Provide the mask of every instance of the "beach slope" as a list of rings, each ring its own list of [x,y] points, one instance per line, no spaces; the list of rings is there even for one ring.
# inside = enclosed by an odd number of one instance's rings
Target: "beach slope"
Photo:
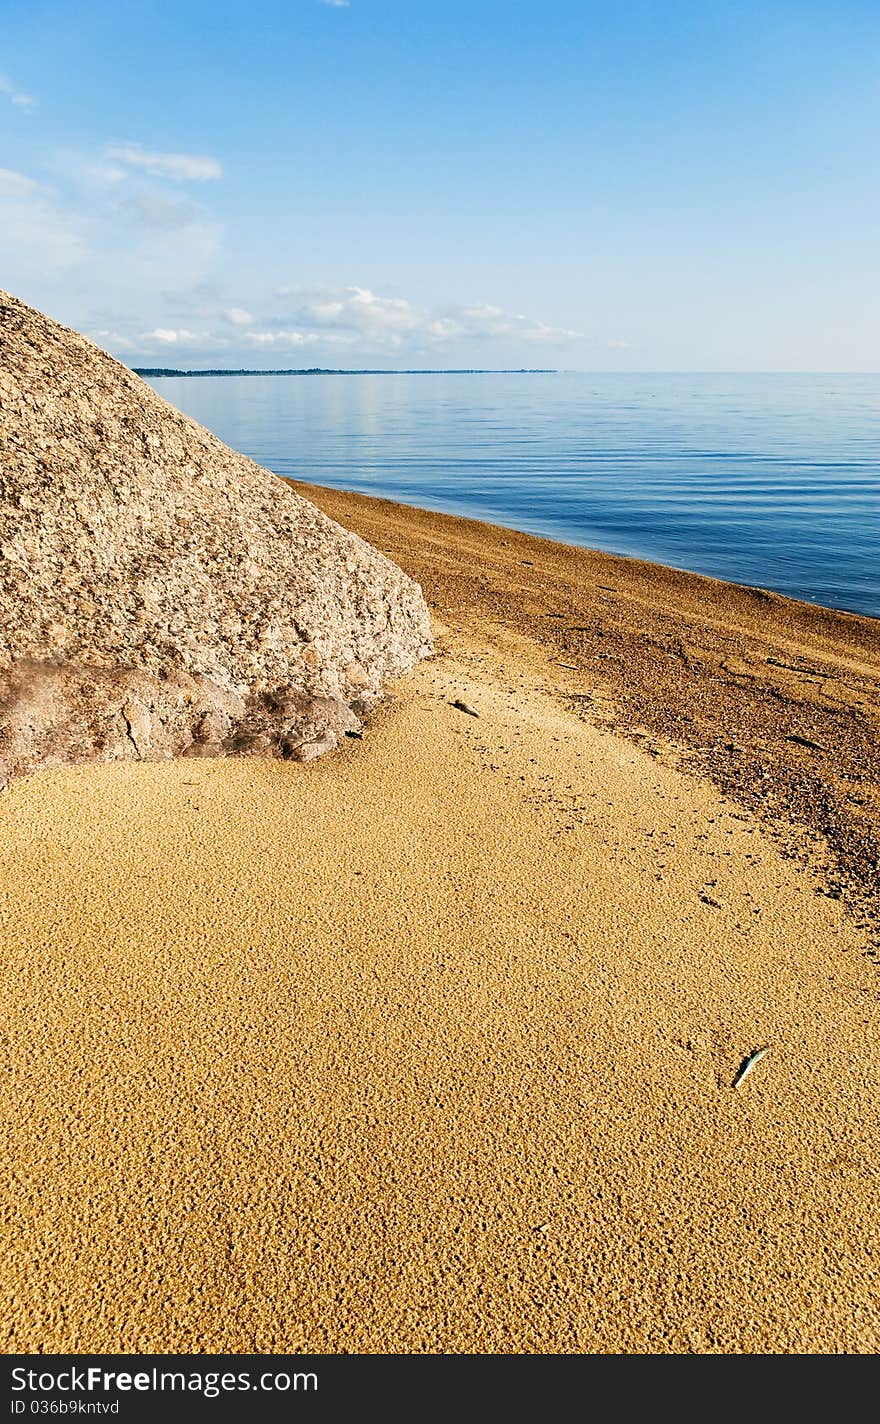
[[[6,1349],[56,1351],[869,1351],[878,1350],[880,996],[868,915],[848,894],[858,863],[778,802],[755,807],[703,767],[697,705],[738,707],[712,650],[743,666],[785,626],[802,653],[844,673],[855,700],[876,674],[873,624],[770,599],[743,620],[744,593],[708,582],[701,622],[677,575],[615,560],[614,577],[596,578],[598,555],[324,491],[327,510],[376,542],[422,583],[434,608],[437,654],[397,685],[362,737],[310,765],[231,759],[63,768],[11,784],[0,798],[2,987],[15,1105],[4,1134]],[[683,653],[657,651],[658,668],[679,664],[681,688],[640,723],[595,653],[655,639],[661,618]],[[834,712],[814,696],[816,745],[836,726],[856,757],[871,706]],[[745,710],[730,739],[745,766],[760,766],[765,724]],[[799,685],[766,750],[810,751],[794,741],[806,703]],[[868,855],[872,793],[865,789],[854,841],[853,855]],[[631,695],[647,705],[647,657],[631,656]],[[810,785],[841,797],[843,784],[812,767]],[[593,630],[590,644],[564,643],[563,621]],[[745,1057],[770,1046],[740,1087],[732,1086]],[[688,739],[657,719],[682,715],[698,729]],[[789,675],[764,662],[762,678]]]

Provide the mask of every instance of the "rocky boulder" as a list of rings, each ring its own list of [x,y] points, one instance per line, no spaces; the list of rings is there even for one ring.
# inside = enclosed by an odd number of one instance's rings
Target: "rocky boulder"
[[[320,513],[282,480],[229,448],[160,398],[148,385],[96,346],[5,293],[0,295],[0,783],[14,775],[74,761],[256,753],[308,760],[333,746],[344,732],[357,730],[386,678],[402,674],[431,649],[428,613],[420,589],[382,554]]]

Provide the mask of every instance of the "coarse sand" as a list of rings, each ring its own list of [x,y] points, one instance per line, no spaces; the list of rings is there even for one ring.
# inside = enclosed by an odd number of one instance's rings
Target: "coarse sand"
[[[438,655],[399,682],[362,737],[306,767],[280,761],[204,760],[69,767],[10,784],[0,799],[2,991],[10,1086],[3,1137],[5,1349],[49,1352],[875,1352],[880,1346],[880,998],[866,921],[822,889],[837,857],[815,837],[785,856],[771,826],[705,776],[580,715],[553,693],[546,646],[516,630],[490,638],[445,606],[438,616]],[[770,1050],[738,1088],[731,1086],[745,1056],[766,1044]]]

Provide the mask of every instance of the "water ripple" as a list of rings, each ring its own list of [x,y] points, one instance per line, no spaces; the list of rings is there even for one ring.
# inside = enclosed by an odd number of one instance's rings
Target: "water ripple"
[[[561,375],[425,375],[156,379],[155,389],[229,443],[280,474],[484,519],[550,537],[681,567],[880,617],[880,376]]]

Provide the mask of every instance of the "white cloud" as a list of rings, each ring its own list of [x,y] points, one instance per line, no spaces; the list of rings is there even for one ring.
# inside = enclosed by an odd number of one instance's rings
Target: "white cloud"
[[[106,153],[108,159],[146,173],[153,177],[182,181],[209,181],[219,179],[222,175],[222,167],[218,160],[210,156],[164,153],[144,149],[141,145],[133,143],[109,146]]]
[[[268,301],[237,285],[235,306],[219,278],[223,233],[206,206],[196,203],[173,182],[189,165],[215,161],[136,151],[143,164],[129,163],[131,149],[116,147],[98,161],[84,157],[65,164],[56,189],[12,169],[0,169],[0,266],[7,285],[81,329],[119,356],[154,360],[163,351],[185,352],[191,365],[222,350],[232,365],[246,360],[248,352],[276,360],[282,352],[315,349],[317,365],[333,353],[352,364],[384,364],[383,357],[399,358],[415,364],[488,364],[513,362],[527,344],[562,345],[581,338],[575,333],[490,304],[428,307],[398,295],[381,295],[363,285],[278,289]],[[158,176],[159,159],[166,167],[165,176]]]
[[[438,347],[455,340],[512,339],[529,343],[554,343],[582,339],[580,333],[551,326],[488,304],[431,311],[400,297],[380,297],[367,288],[352,286],[330,291],[296,293],[291,289],[280,289],[278,297],[296,299],[282,315],[268,319],[263,325],[289,330],[346,333],[353,339],[359,337],[379,346],[401,347],[405,342]]]
[[[106,329],[97,329],[90,333],[91,339],[97,344],[112,351],[117,354],[124,354],[133,352],[137,349],[136,344],[131,338],[122,333]]]
[[[350,8],[350,0],[321,0],[321,3],[332,8]]]
[[[85,253],[81,225],[75,216],[63,208],[53,191],[23,174],[7,169],[0,169],[0,253],[6,282],[11,283],[20,276],[28,280],[33,276],[70,267],[78,263]]]
[[[135,335],[118,325],[114,349],[122,353],[136,352],[146,354],[171,347],[189,350],[196,355],[221,350],[273,354],[312,348],[350,353],[349,359],[358,360],[410,352],[422,359],[443,358],[450,347],[460,352],[476,342],[483,349],[503,348],[505,361],[520,343],[566,343],[579,338],[578,334],[542,323],[489,304],[432,311],[400,297],[380,297],[367,288],[352,286],[335,289],[307,290],[283,289],[284,311],[260,315],[238,306],[225,307],[206,290],[197,297],[182,290],[168,294],[163,303],[172,320]],[[185,324],[187,316],[198,324],[198,331]]]
[[[529,342],[553,342],[583,339],[581,333],[566,329],[553,327],[520,314],[511,314],[498,307],[490,305],[481,305],[462,309],[458,317],[461,333],[469,336],[514,337]],[[455,324],[455,316],[447,319]]]
[[[295,330],[283,330],[272,332],[248,332],[246,338],[249,343],[256,347],[269,347],[276,346],[284,348],[297,347],[314,344],[324,339],[317,333],[306,333]]]
[[[26,111],[32,108],[35,101],[31,96],[18,90],[7,77],[0,76],[0,94],[6,96],[12,104]]]
[[[222,351],[231,345],[228,339],[209,330],[195,330],[185,327],[171,327],[159,326],[134,336],[124,331],[116,335],[117,342],[120,336],[125,343],[124,349],[128,352],[139,354],[147,354],[170,348],[186,350],[197,354]],[[114,350],[122,350],[122,347],[116,346]]]
[[[203,344],[204,338],[184,329],[157,328],[142,334],[141,341],[148,346],[157,344],[166,345],[192,345]]]

